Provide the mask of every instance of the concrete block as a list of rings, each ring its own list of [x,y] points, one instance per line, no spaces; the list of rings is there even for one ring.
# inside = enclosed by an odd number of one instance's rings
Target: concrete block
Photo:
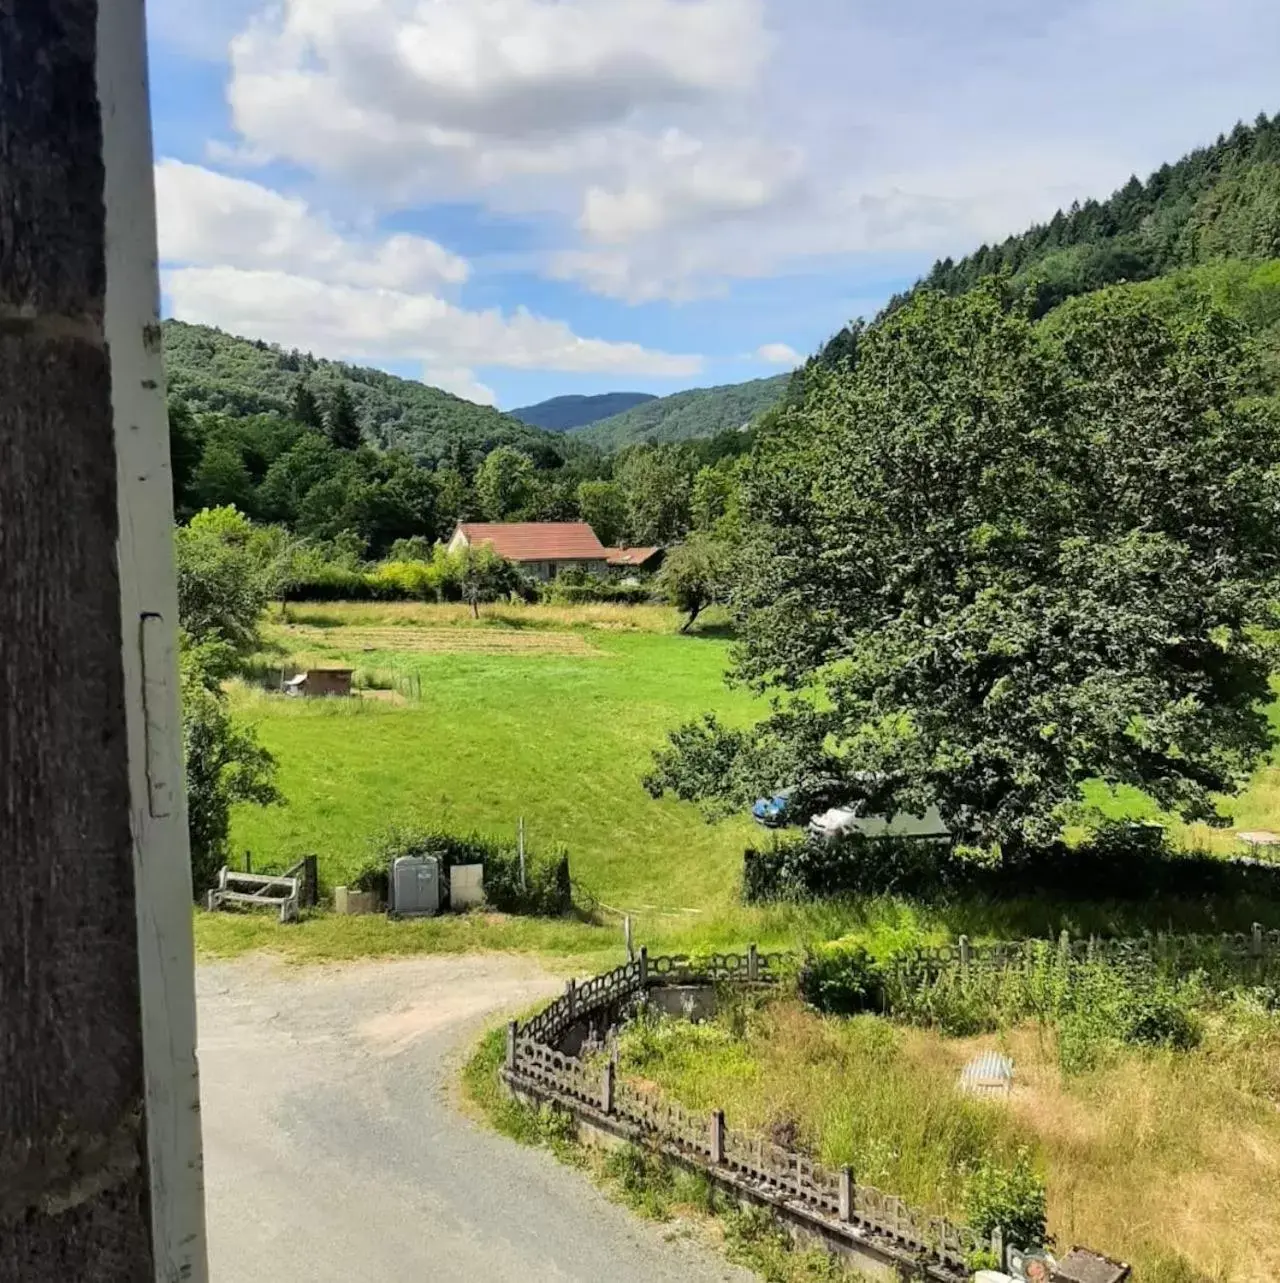
[[[460,911],[484,904],[483,864],[473,865],[455,865],[450,870],[450,904],[453,910]]]
[[[375,892],[361,892],[339,885],[334,892],[334,906],[336,914],[347,916],[375,914],[378,910],[378,900]]]

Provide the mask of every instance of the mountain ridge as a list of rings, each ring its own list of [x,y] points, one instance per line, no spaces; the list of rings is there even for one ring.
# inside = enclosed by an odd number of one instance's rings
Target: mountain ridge
[[[531,426],[554,432],[565,432],[590,425],[659,398],[655,394],[623,391],[594,395],[566,394],[508,411],[510,415]]]

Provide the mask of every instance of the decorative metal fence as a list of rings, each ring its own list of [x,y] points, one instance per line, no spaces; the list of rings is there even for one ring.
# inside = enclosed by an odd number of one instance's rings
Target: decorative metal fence
[[[966,1279],[969,1259],[985,1248],[1004,1256],[999,1231],[989,1243],[969,1228],[912,1207],[899,1198],[856,1181],[852,1169],[831,1170],[807,1155],[726,1126],[723,1111],[699,1117],[676,1103],[619,1081],[613,1058],[597,1066],[556,1047],[578,1024],[610,1022],[653,988],[707,983],[773,984],[797,958],[788,953],[762,953],[753,945],[745,953],[649,956],[643,948],[634,960],[578,985],[569,981],[565,994],[524,1024],[510,1022],[504,1076],[507,1083],[592,1121],[608,1125],[718,1179],[773,1203],[794,1219],[807,1220],[828,1235],[846,1236],[852,1245],[874,1247],[915,1263],[932,1279]],[[1216,962],[1235,969],[1253,965],[1280,968],[1280,932],[1255,925],[1250,933],[1154,935],[1131,939],[1033,940],[973,945],[963,935],[956,944],[918,948],[899,956],[892,965],[899,981],[930,984],[946,976],[991,975],[1055,960],[1065,965],[1100,962],[1119,967],[1156,965],[1190,969]]]
[[[699,1116],[654,1092],[644,1092],[618,1080],[615,1062],[608,1058],[598,1067],[554,1047],[577,1023],[602,1018],[655,987],[701,983],[772,984],[791,955],[760,953],[753,945],[748,951],[695,958],[684,955],[649,957],[644,949],[635,960],[580,985],[568,984],[565,994],[525,1024],[510,1023],[504,1076],[508,1084],[593,1121],[608,1120],[637,1140],[786,1210],[790,1216],[809,1220],[829,1234],[847,1235],[852,1247],[871,1244],[892,1255],[908,1258],[942,1281],[967,1277],[966,1264],[975,1251],[994,1246],[966,1227],[935,1217],[875,1188],[857,1183],[851,1169],[832,1170],[807,1155],[726,1126],[723,1112]]]

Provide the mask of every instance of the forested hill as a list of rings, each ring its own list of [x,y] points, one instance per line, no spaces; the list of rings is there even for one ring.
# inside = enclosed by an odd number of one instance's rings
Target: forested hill
[[[1010,268],[1017,283],[1036,292],[1038,310],[1044,312],[1065,298],[1122,280],[1139,281],[1219,259],[1263,260],[1280,256],[1280,114],[1271,119],[1262,114],[1252,127],[1241,124],[1211,146],[1194,151],[1176,163],[1163,166],[1142,183],[1135,175],[1106,201],[1088,200],[1056,214],[1052,220],[956,262],[946,259],[937,262],[922,284],[955,293],[970,289],[982,276]]]
[[[712,437],[721,432],[737,430],[748,425],[761,413],[777,404],[786,391],[791,375],[781,375],[738,384],[686,391],[649,402],[571,433],[571,437],[611,451],[639,443],[665,443]]]
[[[616,392],[591,396],[585,395],[565,395],[510,411],[511,416],[527,424],[550,431],[562,432],[589,425],[624,412],[637,406],[657,399],[653,394],[630,392]]]
[[[404,379],[373,369],[319,359],[309,355],[230,335],[214,328],[169,320],[163,323],[165,362],[170,394],[186,403],[194,412],[221,414],[238,418],[260,414],[290,415],[300,384],[306,384],[321,405],[328,404],[338,384],[346,387],[365,438],[384,448],[400,447],[427,461],[458,463],[469,457],[481,458],[497,445],[512,444],[536,456],[547,453],[556,438],[489,407],[480,406],[414,380]]]

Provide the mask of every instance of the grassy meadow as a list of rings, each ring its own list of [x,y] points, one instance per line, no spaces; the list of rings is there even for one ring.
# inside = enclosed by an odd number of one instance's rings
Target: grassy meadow
[[[242,807],[235,815],[232,842],[237,858],[250,849],[256,861],[287,862],[308,851],[319,854],[324,880],[337,884],[360,867],[371,837],[394,821],[514,837],[521,816],[531,848],[569,847],[573,877],[585,892],[612,907],[677,913],[721,909],[734,901],[742,847],[755,829],[748,816],[709,827],[695,808],[650,798],[639,783],[653,750],[669,729],[691,714],[712,708],[733,721],[751,717],[751,700],[723,685],[729,642],[713,634],[678,635],[678,617],[668,609],[619,607],[485,607],[478,622],[465,607],[396,606],[291,607],[289,623],[270,622],[263,664],[346,664],[356,669],[356,683],[376,686],[352,700],[301,700],[242,685],[233,693],[236,708],[278,760],[285,807]]]
[[[1024,1147],[1047,1177],[1049,1229],[1062,1249],[1086,1242],[1133,1263],[1136,1283],[1265,1283],[1280,1276],[1280,1239],[1275,1235],[1280,1196],[1280,1029],[1276,1016],[1238,1011],[1213,1020],[1197,1050],[1126,1049],[1085,1074],[1064,1075],[1057,1062],[1054,1029],[1030,1025],[983,1037],[955,1038],[869,1016],[824,1018],[786,997],[748,1016],[695,1026],[672,1020],[629,1029],[622,1039],[622,1072],[639,1086],[664,1092],[697,1112],[723,1108],[731,1125],[810,1149],[831,1166],[852,1165],[860,1180],[955,1218],[964,1219],[966,1181],[984,1160],[1011,1166]],[[1017,1083],[1005,1101],[962,1096],[954,1086],[968,1059],[988,1048],[1011,1055]]]
[[[639,784],[653,750],[680,721],[710,709],[730,721],[747,721],[761,709],[747,694],[723,684],[730,647],[723,619],[710,614],[692,635],[679,634],[680,616],[663,606],[485,606],[476,620],[467,606],[341,603],[271,609],[257,666],[263,682],[236,684],[232,704],[277,758],[284,806],[236,808],[231,844],[237,866],[249,850],[256,867],[282,867],[313,851],[329,887],[350,878],[366,859],[371,839],[393,824],[434,826],[513,839],[521,815],[531,850],[566,845],[581,903],[598,906],[593,921],[548,922],[483,915],[411,923],[315,917],[284,933],[269,918],[200,914],[196,934],[203,950],[223,955],[269,947],[310,959],[491,948],[529,950],[603,966],[616,957],[620,941],[617,911],[633,914],[641,939],[656,949],[736,947],[749,938],[771,948],[842,935],[909,934],[931,938],[1072,932],[1129,933],[1147,928],[1228,929],[1247,926],[1261,911],[1247,904],[1047,904],[1043,900],[925,909],[899,902],[747,908],[737,903],[742,849],[760,834],[747,815],[708,825],[695,806],[650,798]],[[348,700],[291,700],[268,688],[272,671],[341,663],[355,668],[359,697]],[[1236,805],[1242,827],[1280,827],[1280,769],[1266,768]],[[1141,794],[1097,789],[1090,800],[1112,814],[1151,815]],[[1231,832],[1196,829],[1186,839],[1222,850],[1240,849]]]

